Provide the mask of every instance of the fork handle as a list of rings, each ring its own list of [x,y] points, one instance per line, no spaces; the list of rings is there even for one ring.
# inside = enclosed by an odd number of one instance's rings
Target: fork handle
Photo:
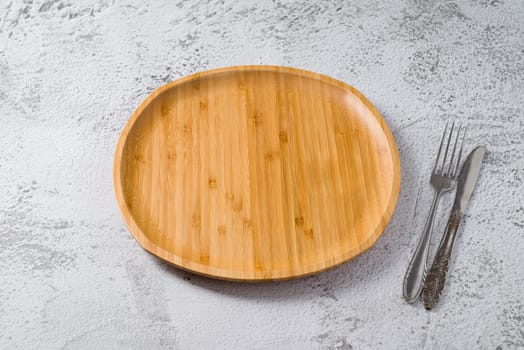
[[[427,260],[433,223],[436,210],[440,198],[441,192],[440,190],[436,190],[432,205],[431,206],[429,215],[425,225],[423,233],[408,268],[404,279],[403,288],[403,294],[405,299],[410,303],[412,303],[416,301],[420,295],[422,290],[427,269]]]
[[[443,236],[433,263],[424,284],[422,295],[423,306],[428,310],[431,310],[440,299],[442,292],[444,288],[453,250],[455,240],[462,216],[460,210],[453,210],[450,216],[445,232]]]

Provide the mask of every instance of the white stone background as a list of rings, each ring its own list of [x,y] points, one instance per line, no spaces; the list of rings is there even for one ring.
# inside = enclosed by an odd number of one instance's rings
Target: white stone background
[[[524,14],[523,0],[282,1],[215,1],[63,0],[0,0],[0,349],[515,349],[524,347]],[[126,228],[115,202],[112,181],[112,162],[118,135],[135,107],[155,88],[178,77],[206,69],[240,64],[267,64],[293,66],[333,76],[360,89],[383,113],[398,143],[403,173],[399,202],[390,224],[374,248],[350,263],[312,277],[280,283],[248,284],[217,281],[185,273],[158,261],[140,248]],[[457,243],[451,274],[441,304],[431,312],[405,303],[401,296],[402,278],[425,221],[431,195],[428,179],[437,143],[446,120],[454,118],[468,125],[467,151],[480,143],[487,146],[489,152]],[[442,233],[447,216],[442,205],[434,232]],[[452,202],[449,194],[443,204]]]

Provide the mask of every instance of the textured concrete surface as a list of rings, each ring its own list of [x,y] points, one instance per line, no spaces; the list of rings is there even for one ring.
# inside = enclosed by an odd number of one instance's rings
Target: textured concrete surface
[[[282,1],[151,1],[69,0],[0,0],[0,301],[0,349],[494,349],[524,348],[524,72],[524,3],[519,0],[494,0],[314,2]],[[288,282],[252,285],[220,282],[180,272],[145,253],[128,233],[115,203],[112,186],[112,157],[119,132],[136,106],[157,86],[195,71],[230,65],[262,64],[290,65],[327,74],[358,87],[383,113],[398,142],[403,172],[401,193],[393,220],[375,247],[354,261],[316,276]],[[402,278],[423,226],[430,199],[428,178],[436,143],[446,120],[454,117],[469,125],[467,150],[484,143],[489,152],[460,235],[445,297],[433,313],[405,303],[401,297]],[[435,227],[442,233],[447,214],[441,210]]]

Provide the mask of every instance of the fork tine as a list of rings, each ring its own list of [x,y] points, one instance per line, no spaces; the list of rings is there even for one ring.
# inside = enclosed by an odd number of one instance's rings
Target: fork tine
[[[464,127],[463,135],[462,137],[460,149],[459,151],[457,163],[454,171],[452,176],[454,177],[458,174],[458,170],[460,165],[461,155],[462,155],[463,147],[467,129],[467,127]]]
[[[451,157],[448,168],[446,174],[446,175],[451,176],[452,176],[452,171],[454,168],[453,166],[459,137],[462,127],[460,123],[458,123],[458,131],[457,131],[454,143],[453,148],[451,155]]]
[[[441,140],[440,147],[439,145],[439,150],[437,156],[435,160],[434,169],[433,167],[433,172],[436,173],[442,151],[442,149],[446,135],[449,123],[449,121],[447,121],[446,124]]]
[[[448,155],[448,152],[454,128],[455,123],[453,120],[450,132],[448,137],[448,141],[446,147],[445,154],[444,152],[444,157],[442,163],[441,174],[444,174],[445,170],[446,159]]]

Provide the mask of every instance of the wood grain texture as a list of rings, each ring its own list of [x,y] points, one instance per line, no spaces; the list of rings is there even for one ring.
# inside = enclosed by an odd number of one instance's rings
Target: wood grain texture
[[[278,280],[311,274],[347,261],[371,247],[383,231],[393,213],[400,187],[400,163],[395,142],[384,120],[370,102],[355,89],[337,80],[311,72],[285,67],[263,66],[243,66],[211,70],[186,77],[158,88],[138,107],[123,130],[117,146],[114,164],[114,186],[119,207],[130,230],[142,247],[151,253],[181,268],[212,277],[233,280]]]

